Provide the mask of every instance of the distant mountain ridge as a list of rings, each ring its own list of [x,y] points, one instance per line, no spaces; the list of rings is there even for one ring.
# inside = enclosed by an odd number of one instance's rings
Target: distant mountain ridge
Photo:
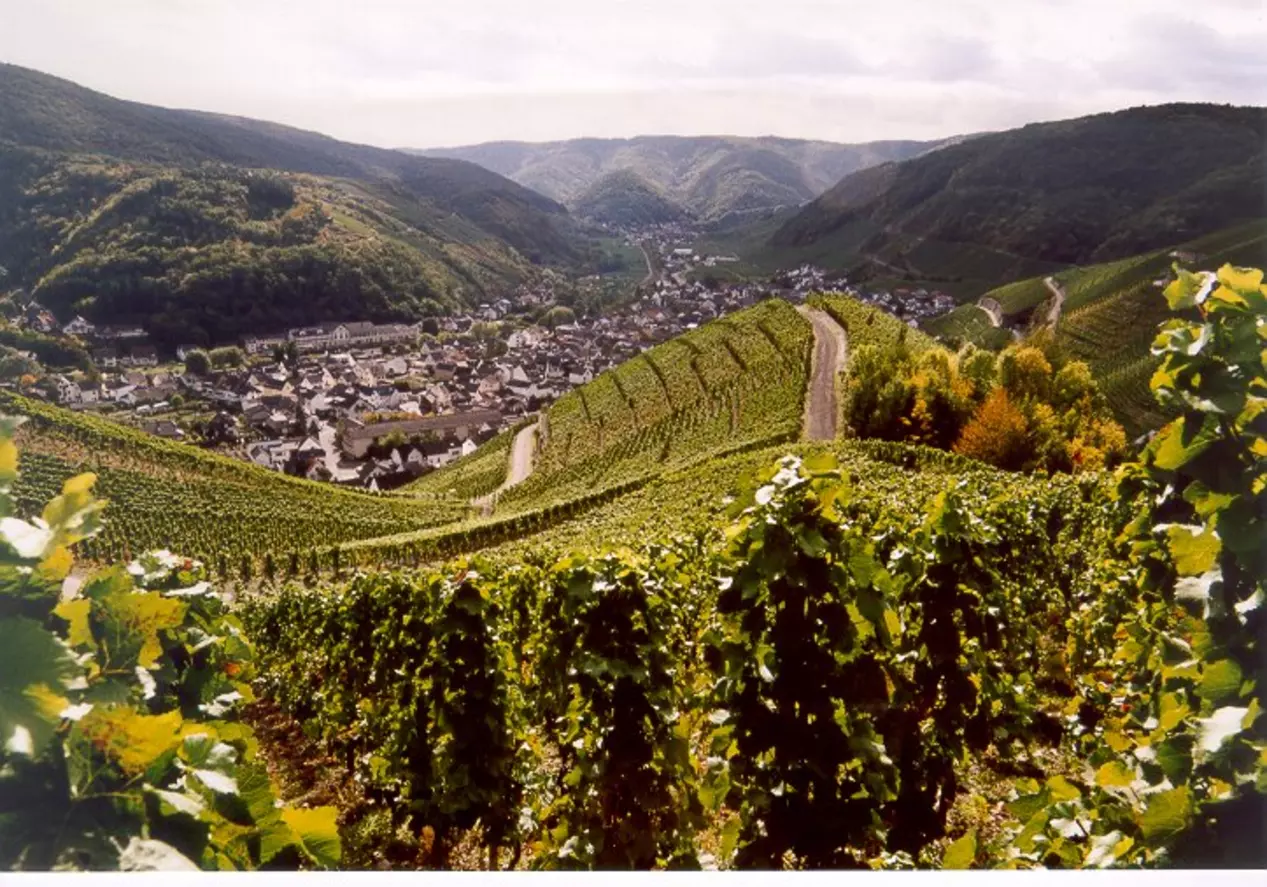
[[[877,276],[897,275],[915,279],[978,281],[984,289],[1014,279],[1131,255],[1196,238],[1236,223],[1266,216],[1264,181],[1267,108],[1171,103],[1036,125],[985,135],[900,163],[883,164],[850,175],[783,224],[768,242],[774,255],[829,258],[840,267],[858,266]]]
[[[495,142],[463,147],[410,151],[421,156],[469,160],[578,210],[577,202],[586,191],[612,172],[628,171],[634,174],[703,223],[723,223],[748,214],[765,214],[812,200],[849,173],[885,162],[907,159],[952,141],[889,141],[849,144],[770,137],[751,138],[720,136],[644,136],[628,139],[578,139],[545,143]]]

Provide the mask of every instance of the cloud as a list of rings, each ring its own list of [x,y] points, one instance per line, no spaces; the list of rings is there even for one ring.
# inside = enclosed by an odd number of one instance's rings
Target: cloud
[[[879,4],[836,0],[532,0],[464,0],[455,4],[412,0],[99,0],[9,1],[0,30],[0,59],[48,71],[126,99],[262,117],[376,144],[421,146],[507,138],[539,139],[660,132],[762,133],[829,138],[932,137],[1175,99],[1265,104],[1267,19],[1262,0],[1035,0],[1010,5],[991,0],[885,0]]]

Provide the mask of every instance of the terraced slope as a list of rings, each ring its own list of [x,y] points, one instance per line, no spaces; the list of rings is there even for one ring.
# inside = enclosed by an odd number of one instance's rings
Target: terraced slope
[[[910,327],[894,315],[853,298],[839,295],[813,295],[808,303],[827,312],[842,326],[849,337],[851,347],[864,344],[884,346],[894,343],[899,337],[903,337],[908,347],[917,352],[926,349],[934,344],[933,340],[923,332]]]
[[[236,565],[245,554],[256,561],[271,553],[278,562],[293,552],[302,553],[358,540],[423,529],[459,520],[466,515],[465,500],[375,496],[286,476],[185,445],[168,442],[100,418],[82,415],[6,393],[0,393],[0,413],[29,416],[18,437],[22,462],[16,492],[21,509],[37,508],[58,491],[65,479],[87,470],[98,474],[97,493],[108,501],[105,532],[90,544],[89,556],[111,561],[146,549],[163,547],[216,561],[223,556]]]
[[[799,430],[812,336],[810,325],[786,302],[772,300],[709,324],[648,351],[561,398],[547,413],[548,432],[529,480],[502,495],[499,510],[521,511],[547,501],[560,501],[622,483],[659,469],[751,441],[796,436]]]
[[[1184,263],[1190,267],[1212,269],[1226,263],[1261,267],[1267,260],[1267,221],[1260,220],[1226,229],[1172,248],[1161,249],[1107,263],[1066,270],[1053,276],[1067,294],[1057,329],[1058,342],[1075,358],[1088,361],[1128,433],[1134,435],[1159,426],[1168,418],[1157,407],[1147,385],[1157,362],[1148,354],[1157,326],[1170,315],[1157,283],[1169,275],[1177,253],[1192,260]],[[987,295],[1000,303],[1005,323],[1025,323],[1030,314],[1042,308],[1052,296],[1040,276],[997,288]],[[996,332],[975,320],[984,314],[976,306],[962,306],[927,325],[933,333],[958,336],[987,346]]]

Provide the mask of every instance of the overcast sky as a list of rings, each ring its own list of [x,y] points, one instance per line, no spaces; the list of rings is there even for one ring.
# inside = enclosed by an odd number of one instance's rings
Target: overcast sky
[[[1267,105],[1267,2],[1261,0],[765,0],[82,0],[0,0],[0,59],[68,78],[123,99],[258,117],[312,129],[349,140],[387,146],[447,146],[499,139],[535,140],[645,134],[770,134],[851,142],[887,138],[931,138],[1177,99]]]

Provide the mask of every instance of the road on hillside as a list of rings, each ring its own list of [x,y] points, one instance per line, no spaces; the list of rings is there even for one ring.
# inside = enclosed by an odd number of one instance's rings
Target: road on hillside
[[[511,449],[507,478],[500,489],[504,490],[519,484],[526,480],[531,472],[537,434],[537,425],[533,424],[526,427],[517,433]]]
[[[644,243],[640,241],[638,245],[641,252],[642,252],[647,269],[647,276],[643,280],[640,285],[645,287],[649,286],[655,282],[657,277],[650,255]]]
[[[998,328],[1002,326],[1002,313],[1001,306],[994,298],[983,298],[975,305],[988,316],[993,327]]]
[[[1046,321],[1046,324],[1054,329],[1059,321],[1066,296],[1064,290],[1056,281],[1053,277],[1048,276],[1044,279],[1044,283],[1053,296],[1053,302]]]
[[[801,305],[798,310],[812,323],[815,340],[804,417],[804,435],[808,440],[823,441],[834,440],[838,435],[839,407],[835,380],[845,366],[847,358],[847,338],[844,330],[827,312]]]
[[[471,505],[480,509],[486,516],[491,515],[499,495],[503,492],[523,482],[531,473],[539,435],[539,428],[543,427],[546,414],[542,413],[537,422],[527,426],[519,431],[513,440],[508,462],[507,475],[506,479],[494,492],[472,499]]]

